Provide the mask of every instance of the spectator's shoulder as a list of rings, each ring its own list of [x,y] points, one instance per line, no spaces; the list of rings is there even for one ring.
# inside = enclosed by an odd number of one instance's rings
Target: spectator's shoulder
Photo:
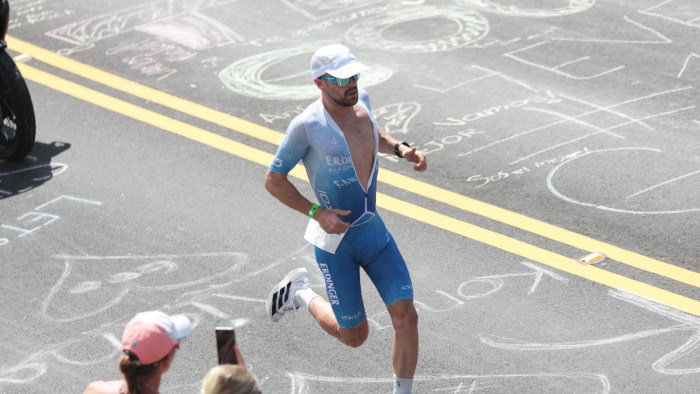
[[[126,383],[120,379],[115,381],[95,381],[89,384],[83,394],[120,394],[120,388]]]

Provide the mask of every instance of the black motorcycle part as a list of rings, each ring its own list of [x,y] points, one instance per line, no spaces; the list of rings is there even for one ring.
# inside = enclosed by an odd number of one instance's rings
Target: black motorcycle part
[[[13,60],[5,51],[0,51],[0,116],[2,120],[0,127],[0,158],[4,158],[17,161],[21,160],[30,152],[34,145],[36,128],[34,111],[32,101],[26,84],[21,74]]]
[[[0,38],[3,42],[3,48],[4,46],[4,42],[6,34],[8,29],[10,8],[7,0],[0,0]]]

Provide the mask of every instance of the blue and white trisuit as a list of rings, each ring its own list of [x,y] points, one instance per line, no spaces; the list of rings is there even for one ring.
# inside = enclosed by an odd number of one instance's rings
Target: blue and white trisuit
[[[367,188],[360,184],[343,133],[325,109],[320,99],[311,104],[291,122],[269,170],[281,174],[287,174],[302,159],[312,187],[320,206],[331,209],[351,210],[351,215],[339,218],[351,224],[334,254],[315,247],[315,253],[318,265],[325,279],[328,298],[340,326],[344,328],[352,328],[367,320],[360,287],[359,267],[363,268],[374,284],[387,307],[397,300],[413,298],[413,287],[405,262],[394,241],[376,210],[376,188],[378,168],[378,128],[371,114],[369,99],[366,91],[358,88],[359,104],[369,115],[373,126],[375,142],[373,170]]]

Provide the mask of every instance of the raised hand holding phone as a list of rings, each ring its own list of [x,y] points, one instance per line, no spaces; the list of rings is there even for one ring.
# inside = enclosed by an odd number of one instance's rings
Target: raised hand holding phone
[[[239,364],[238,352],[236,347],[235,334],[233,327],[216,327],[215,332],[218,355],[218,364]]]

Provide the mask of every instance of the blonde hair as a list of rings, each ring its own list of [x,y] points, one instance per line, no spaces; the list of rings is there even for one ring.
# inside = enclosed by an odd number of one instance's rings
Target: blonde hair
[[[257,378],[253,374],[249,372],[245,366],[234,364],[222,364],[211,369],[204,378],[201,390],[201,394],[259,394]]]

